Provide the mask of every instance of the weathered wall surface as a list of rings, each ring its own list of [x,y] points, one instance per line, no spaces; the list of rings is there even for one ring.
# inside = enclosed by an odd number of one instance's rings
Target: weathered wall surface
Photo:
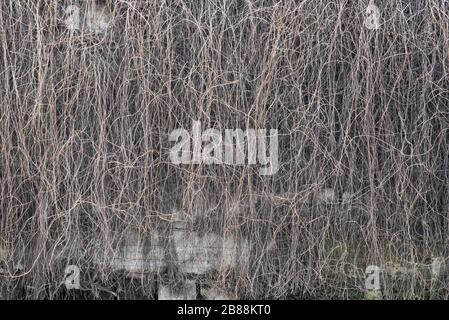
[[[215,0],[203,1],[92,1],[20,0],[0,2],[0,242],[1,254],[0,291],[3,298],[215,298],[220,297],[237,298],[352,298],[365,296],[364,268],[372,264],[397,278],[397,270],[410,270],[394,281],[382,281],[382,298],[448,298],[445,272],[438,272],[447,260],[449,189],[449,80],[449,14],[446,0],[378,1],[380,25],[372,29],[366,22],[368,1]],[[176,129],[191,130],[193,121],[201,121],[201,129],[278,129],[279,169],[274,175],[261,175],[262,164],[174,164],[170,159],[170,133]],[[79,268],[81,290],[66,290],[64,270],[69,265]]]

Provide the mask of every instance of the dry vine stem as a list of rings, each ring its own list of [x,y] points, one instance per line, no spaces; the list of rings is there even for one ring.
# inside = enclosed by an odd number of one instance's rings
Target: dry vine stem
[[[442,277],[431,280],[427,268],[434,257],[447,258],[449,191],[449,4],[440,0],[374,0],[381,10],[381,26],[375,31],[364,26],[366,0],[322,0],[306,1],[244,0],[164,1],[108,0],[95,3],[105,17],[88,16],[92,1],[4,0],[0,2],[0,222],[1,265],[0,286],[1,298],[155,298],[156,286],[194,281],[204,287],[218,288],[240,298],[356,298],[364,296],[364,272],[366,265],[416,267],[393,281],[383,276],[382,295],[387,298],[448,298],[449,290]],[[257,165],[175,165],[169,162],[169,133],[178,128],[190,128],[193,120],[199,120],[205,128],[276,128],[279,133],[279,171],[273,176],[259,176]],[[197,247],[189,250],[209,250],[211,269],[199,275],[179,262],[174,235],[180,227]],[[66,290],[63,283],[65,266],[74,264],[80,268],[81,290]],[[70,4],[80,7],[80,25],[67,29],[65,10]],[[121,254],[140,263],[134,268],[116,257]]]

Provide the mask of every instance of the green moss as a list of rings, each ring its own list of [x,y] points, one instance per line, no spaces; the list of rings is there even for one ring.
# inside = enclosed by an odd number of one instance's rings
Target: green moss
[[[382,298],[382,292],[379,290],[370,290],[365,293],[365,300],[381,300]]]

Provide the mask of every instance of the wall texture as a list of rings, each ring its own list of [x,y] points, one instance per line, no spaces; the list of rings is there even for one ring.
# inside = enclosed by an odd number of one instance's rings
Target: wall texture
[[[2,298],[103,298],[213,297],[266,298],[355,298],[365,296],[364,272],[367,265],[392,266],[382,279],[382,298],[448,298],[444,275],[430,276],[432,261],[445,262],[448,257],[449,169],[449,9],[447,0],[378,1],[382,23],[376,31],[365,26],[367,1],[352,0],[314,1],[236,0],[104,1],[8,0],[0,1],[0,290]],[[257,165],[175,165],[169,161],[169,132],[180,127],[190,130],[193,120],[200,120],[204,128],[255,128],[278,129],[280,170],[272,176],[260,176]],[[81,290],[66,290],[64,270],[68,264],[79,267]]]

